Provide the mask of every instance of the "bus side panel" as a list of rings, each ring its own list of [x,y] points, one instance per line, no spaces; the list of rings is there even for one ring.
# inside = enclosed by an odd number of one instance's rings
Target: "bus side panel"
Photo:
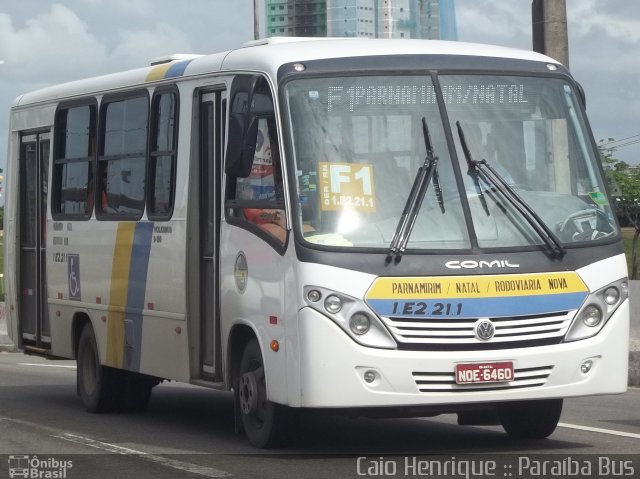
[[[189,334],[190,325],[187,319],[186,308],[186,223],[182,217],[182,209],[178,212],[179,203],[177,198],[176,210],[173,221],[154,223],[148,268],[146,290],[144,302],[144,319],[142,323],[140,348],[140,372],[187,383],[190,379]]]
[[[73,317],[82,312],[91,319],[98,345],[101,363],[106,365],[183,381],[188,380],[188,337],[185,319],[184,279],[185,275],[184,246],[185,242],[184,221],[163,222],[160,226],[148,221],[133,222],[97,221],[93,219],[88,221],[69,222],[53,222],[49,225],[50,237],[49,293],[54,326],[52,333],[52,353],[64,357],[72,357]]]
[[[292,277],[287,254],[283,257],[264,241],[245,229],[223,223],[221,234],[220,267],[221,271],[221,336],[227,341],[232,328],[239,324],[248,325],[256,334],[261,349],[266,371],[267,392],[269,400],[287,405],[287,384],[286,369],[287,345],[285,341],[285,322],[296,320],[295,316],[285,318],[284,311],[286,278]],[[236,260],[241,253],[245,256],[248,270],[247,275],[246,289],[241,292],[236,281]],[[269,347],[272,340],[278,340],[280,347],[276,353]],[[223,357],[229,358],[228,344],[224,343]]]

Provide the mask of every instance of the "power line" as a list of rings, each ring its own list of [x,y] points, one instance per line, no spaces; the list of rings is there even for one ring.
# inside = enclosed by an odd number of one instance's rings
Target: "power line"
[[[637,137],[640,137],[640,133],[624,138],[615,140],[608,141],[610,142],[603,143],[599,146],[608,146],[617,143],[627,140]]]
[[[639,139],[632,141],[615,146],[612,148],[618,149],[629,146],[634,145],[640,143],[640,139]]]
[[[624,143],[616,145],[610,147],[606,147],[606,149],[613,150],[617,151],[618,150],[622,148],[634,145],[640,143],[640,138],[638,138],[638,139]]]

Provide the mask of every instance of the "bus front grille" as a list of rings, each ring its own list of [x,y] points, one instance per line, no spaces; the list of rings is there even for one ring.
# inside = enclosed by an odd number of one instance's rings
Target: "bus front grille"
[[[420,392],[429,393],[459,393],[467,391],[484,391],[507,390],[524,388],[541,387],[546,383],[553,369],[553,366],[545,366],[541,367],[516,369],[514,370],[514,379],[508,382],[498,383],[456,384],[454,372],[413,372],[413,377],[417,387]]]
[[[382,318],[398,343],[399,349],[408,350],[480,350],[529,347],[560,343],[565,335],[575,314],[575,310],[545,314],[523,316],[482,318],[491,321],[496,332],[490,340],[480,340],[475,333],[475,327],[481,318],[423,318],[387,317]]]

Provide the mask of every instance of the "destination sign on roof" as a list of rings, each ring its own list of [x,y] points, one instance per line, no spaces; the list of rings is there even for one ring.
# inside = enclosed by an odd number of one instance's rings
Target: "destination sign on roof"
[[[347,86],[333,85],[328,87],[326,94],[328,112],[343,111],[355,112],[364,108],[388,106],[410,106],[435,105],[437,101],[434,86],[427,81],[423,83],[409,83],[410,79],[402,78],[393,83],[394,79],[390,79],[385,83],[381,83],[365,78],[361,78]],[[443,85],[442,90],[445,104],[460,105],[514,105],[527,103],[525,84],[512,84],[498,81],[494,83],[479,83],[451,85]],[[319,93],[315,90],[309,92],[310,97],[315,97]]]

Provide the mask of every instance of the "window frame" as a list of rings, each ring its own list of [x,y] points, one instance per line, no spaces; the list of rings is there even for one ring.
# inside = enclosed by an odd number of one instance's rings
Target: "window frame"
[[[102,177],[104,169],[104,164],[113,161],[120,161],[135,156],[136,158],[141,156],[144,162],[143,171],[144,191],[142,195],[142,204],[140,210],[135,214],[112,213],[103,211],[100,204],[104,188],[101,181],[96,181],[96,189],[95,210],[96,218],[101,221],[138,221],[144,216],[146,208],[146,198],[148,167],[148,163],[150,144],[149,136],[150,108],[150,97],[148,89],[138,89],[121,93],[106,95],[102,98],[100,105],[98,121],[98,135],[97,133],[98,146],[96,156],[95,178]],[[135,152],[129,152],[113,155],[104,155],[105,140],[106,134],[106,118],[107,110],[109,105],[120,101],[125,101],[137,98],[144,98],[146,101],[146,119],[145,150],[139,155]]]
[[[174,211],[175,204],[178,148],[179,132],[180,100],[179,90],[175,84],[161,87],[155,89],[151,98],[149,108],[147,157],[146,164],[145,197],[145,209],[149,220],[158,221],[167,221],[171,219]],[[162,97],[167,94],[172,96],[175,106],[175,119],[173,127],[173,149],[166,151],[157,150],[158,126],[158,104]],[[169,201],[169,207],[166,213],[160,214],[151,209],[155,206],[155,188],[157,161],[159,156],[171,156],[171,171]]]
[[[250,97],[255,92],[262,92],[262,90],[248,86],[262,81],[270,96],[274,109],[273,113],[264,113],[256,112],[250,107],[242,113],[248,118],[253,114],[256,119],[266,119],[268,125],[270,141],[275,142],[275,149],[271,143],[272,165],[278,164],[279,180],[274,173],[274,187],[277,195],[279,190],[281,197],[273,200],[245,200],[237,198],[238,188],[238,179],[245,177],[233,174],[227,170],[230,143],[229,126],[227,130],[227,144],[225,150],[225,178],[224,215],[227,223],[246,229],[262,239],[275,249],[280,255],[284,255],[291,233],[290,229],[285,228],[285,237],[282,241],[263,229],[255,223],[247,219],[241,212],[245,209],[275,209],[282,210],[285,220],[287,215],[285,185],[285,168],[283,163],[282,146],[279,137],[280,126],[275,111],[276,98],[268,80],[264,75],[237,75],[233,82],[238,82],[237,86],[232,84],[226,110],[228,125],[230,116],[239,113],[232,111],[234,104],[235,95],[245,93]],[[256,76],[260,78],[254,80]]]

